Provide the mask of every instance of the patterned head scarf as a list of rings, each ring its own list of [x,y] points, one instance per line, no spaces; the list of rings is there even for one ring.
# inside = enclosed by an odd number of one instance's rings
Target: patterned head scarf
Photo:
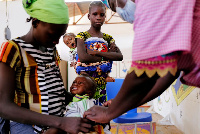
[[[49,23],[58,24],[67,24],[69,23],[69,19],[68,8],[64,1],[65,0],[22,0],[23,4],[23,6],[25,10],[31,17],[36,18],[41,21]]]
[[[107,8],[110,8],[108,0],[101,0],[102,2],[103,3],[104,3]]]

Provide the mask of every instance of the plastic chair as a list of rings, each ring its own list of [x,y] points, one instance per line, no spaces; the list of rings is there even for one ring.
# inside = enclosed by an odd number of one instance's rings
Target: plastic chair
[[[151,122],[150,123],[150,134],[153,134],[152,121],[152,115],[151,113],[143,112],[137,113],[137,108],[130,110],[126,113],[112,120],[116,123],[117,123],[117,131],[116,133],[118,134],[120,124],[129,123],[134,123],[135,125],[135,134],[137,134],[137,123]],[[115,79],[115,82],[108,82],[106,86],[107,95],[107,99],[109,100],[114,98],[117,94],[121,87],[124,80],[125,79]]]

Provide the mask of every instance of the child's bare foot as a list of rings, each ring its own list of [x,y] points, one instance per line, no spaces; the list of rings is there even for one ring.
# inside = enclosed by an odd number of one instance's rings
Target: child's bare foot
[[[108,76],[105,80],[107,82],[115,82],[115,79],[112,77]]]
[[[84,71],[81,71],[80,74],[86,75],[88,74]]]

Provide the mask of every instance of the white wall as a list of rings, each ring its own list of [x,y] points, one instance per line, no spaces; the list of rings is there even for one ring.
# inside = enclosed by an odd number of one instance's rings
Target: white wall
[[[21,2],[22,4],[21,0],[16,0],[14,1],[8,1],[7,7],[9,16],[8,19],[8,24],[11,31],[11,38],[15,38],[21,36],[25,34],[29,31],[31,23],[26,23],[26,18],[30,17],[28,16],[23,8]],[[4,29],[5,29],[7,25],[6,24],[6,2],[4,1],[0,1],[0,42],[3,43],[1,42],[5,41],[4,34]]]
[[[200,130],[200,106],[200,88],[194,88],[192,92],[183,100],[178,105],[173,94],[172,90],[172,86],[171,86],[157,98],[153,100],[153,106],[155,111],[164,117],[167,117],[168,121],[172,123],[174,125],[185,134],[199,134]]]

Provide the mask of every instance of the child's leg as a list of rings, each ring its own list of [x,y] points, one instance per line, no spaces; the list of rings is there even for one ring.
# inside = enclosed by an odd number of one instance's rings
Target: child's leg
[[[83,71],[82,72],[81,70],[80,75],[82,74],[83,76],[84,74],[87,75],[88,75],[87,72]]]
[[[115,79],[113,77],[107,76],[105,80],[107,82],[115,82]]]

